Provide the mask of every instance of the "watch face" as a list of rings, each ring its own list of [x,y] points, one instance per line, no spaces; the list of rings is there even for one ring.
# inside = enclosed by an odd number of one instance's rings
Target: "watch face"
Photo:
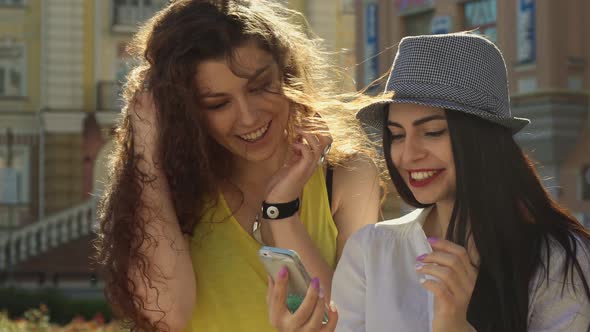
[[[279,212],[278,208],[274,206],[271,206],[267,208],[266,212],[268,216],[272,219],[274,219],[278,217],[279,216]]]

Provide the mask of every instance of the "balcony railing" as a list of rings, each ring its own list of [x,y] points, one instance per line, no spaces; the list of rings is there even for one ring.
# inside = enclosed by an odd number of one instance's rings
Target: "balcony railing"
[[[6,231],[0,232],[0,271],[15,265],[29,258],[43,253],[54,247],[78,239],[83,236],[89,234],[92,229],[96,219],[96,200],[93,198],[86,202],[72,208],[68,209],[49,217],[44,220],[32,223],[16,230],[8,232]]]
[[[16,204],[0,204],[0,231],[19,227],[30,222],[32,218],[31,213],[31,208],[29,203],[18,203]]]

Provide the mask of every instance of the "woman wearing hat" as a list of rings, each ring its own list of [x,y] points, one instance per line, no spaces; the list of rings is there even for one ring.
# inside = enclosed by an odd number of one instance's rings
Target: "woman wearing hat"
[[[498,48],[484,38],[467,33],[409,37],[402,39],[386,86],[386,92],[395,92],[394,99],[362,109],[357,116],[363,123],[382,129],[384,154],[391,178],[402,200],[418,209],[400,218],[364,227],[349,239],[335,273],[332,294],[339,309],[338,331],[590,331],[590,233],[550,196],[544,188],[532,164],[513,139],[513,135],[530,121],[511,116],[505,63]]]

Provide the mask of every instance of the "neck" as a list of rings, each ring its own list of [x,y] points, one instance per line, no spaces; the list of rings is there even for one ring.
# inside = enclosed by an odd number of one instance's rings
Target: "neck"
[[[289,156],[289,151],[287,142],[286,142],[280,146],[270,158],[262,161],[251,161],[241,158],[236,158],[234,164],[234,171],[230,178],[234,184],[241,188],[247,188],[251,189],[256,188],[264,189],[272,176],[274,174],[282,167]]]
[[[436,203],[432,209],[425,223],[424,228],[426,232],[427,236],[432,237],[444,238],[447,232],[449,226],[452,213],[454,205],[454,200],[444,200]]]

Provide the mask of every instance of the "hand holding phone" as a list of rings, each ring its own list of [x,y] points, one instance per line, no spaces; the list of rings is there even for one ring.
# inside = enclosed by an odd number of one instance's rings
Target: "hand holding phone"
[[[269,306],[269,317],[272,325],[280,331],[287,330],[333,331],[336,325],[337,313],[334,305],[328,306],[320,292],[318,278],[310,279],[297,254],[291,250],[269,247],[262,247],[259,252],[259,256],[269,275],[269,286],[267,294],[267,302]]]

